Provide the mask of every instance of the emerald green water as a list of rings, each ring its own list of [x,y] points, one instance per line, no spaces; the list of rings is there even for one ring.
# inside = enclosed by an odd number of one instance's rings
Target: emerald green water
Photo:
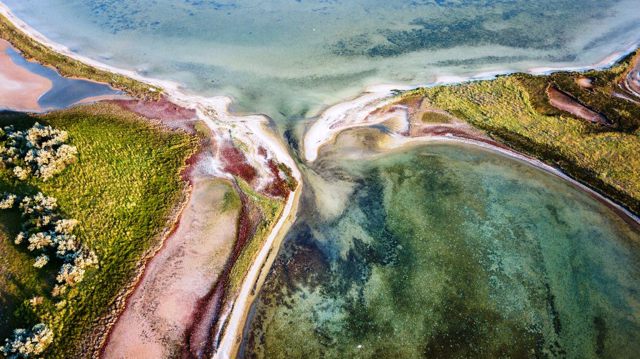
[[[367,161],[348,162],[331,159],[319,162],[325,177],[343,188],[353,186],[344,209],[337,215],[327,215],[314,202],[310,189],[303,200],[301,218],[288,236],[258,300],[245,334],[242,356],[246,358],[515,358],[540,357],[593,358],[636,358],[640,350],[640,234],[597,201],[558,178],[501,155],[469,147],[437,145]]]

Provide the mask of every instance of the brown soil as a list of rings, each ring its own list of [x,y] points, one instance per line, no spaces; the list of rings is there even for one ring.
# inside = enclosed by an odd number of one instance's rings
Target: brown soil
[[[548,86],[546,91],[550,104],[558,109],[569,113],[579,118],[589,122],[607,126],[611,124],[606,117],[599,113],[592,110],[581,104],[571,96],[551,85]]]
[[[582,104],[566,93],[557,89],[554,85],[547,88],[547,95],[549,98],[549,102],[551,105],[559,110],[567,112],[581,119],[589,122],[607,126],[612,125],[607,118]]]

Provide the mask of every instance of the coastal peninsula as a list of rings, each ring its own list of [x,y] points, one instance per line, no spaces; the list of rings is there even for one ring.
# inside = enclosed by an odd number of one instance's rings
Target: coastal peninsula
[[[585,235],[590,245],[609,235],[608,257],[592,270],[615,274],[614,292],[633,286],[612,258],[635,261],[640,209],[640,53],[636,49],[604,67],[574,71],[501,74],[490,78],[424,86],[381,86],[326,109],[311,120],[281,131],[268,116],[231,112],[231,98],[195,96],[174,83],[152,79],[90,60],[46,39],[0,4],[0,90],[0,123],[5,135],[0,183],[7,209],[0,218],[0,247],[3,253],[0,280],[0,336],[7,339],[3,351],[7,357],[37,341],[32,352],[49,358],[96,357],[268,358],[334,355],[333,347],[370,357],[377,353],[411,357],[420,351],[410,345],[379,348],[383,324],[394,328],[405,313],[395,311],[414,284],[422,298],[431,298],[429,288],[439,288],[443,296],[419,302],[457,323],[443,329],[434,323],[422,352],[438,357],[456,356],[450,347],[470,356],[484,343],[490,355],[498,355],[513,338],[500,332],[495,342],[480,335],[493,321],[515,333],[511,354],[562,352],[572,349],[564,341],[557,297],[565,299],[558,267],[573,265],[559,254],[581,220],[552,201],[555,193],[575,205],[576,212],[595,223]],[[32,129],[65,133],[63,143],[76,149],[78,156],[47,178],[13,134]],[[615,353],[616,329],[632,338],[633,332],[613,324],[609,306],[584,322],[593,324],[583,353]],[[524,216],[528,208],[490,186],[515,192],[533,203],[538,190],[549,213],[530,212],[558,226],[527,232],[538,223],[517,223],[510,233],[503,220],[511,215],[505,209],[492,207],[497,202],[517,206],[514,212]],[[500,312],[485,295],[498,287],[525,283],[518,293],[531,293],[531,317],[512,319],[520,302],[504,303],[509,312]],[[67,229],[28,217],[33,198],[51,198],[60,214],[43,206],[46,215],[78,224]],[[525,249],[496,244],[484,258],[467,248],[466,235],[480,248],[491,235],[511,240],[521,233]],[[441,283],[490,283],[463,293],[481,304],[470,305]],[[82,250],[45,253],[59,235],[72,236]],[[75,82],[83,96],[52,95],[58,78]],[[445,250],[442,272],[419,266],[438,262],[415,256],[433,250]],[[561,227],[558,243],[536,242],[537,233],[548,234]],[[484,223],[498,223],[495,235],[490,227],[476,237],[465,232]],[[532,278],[522,267],[553,256],[548,268],[531,267]],[[520,323],[541,315],[549,315],[540,326],[519,327]],[[81,251],[96,254],[86,267],[78,265]],[[33,64],[54,72],[56,80],[30,69]],[[579,254],[599,264],[597,254],[587,249]],[[68,272],[72,263],[83,272],[76,281]],[[445,209],[456,226],[436,226],[446,216]],[[402,289],[388,282],[401,274]],[[475,179],[455,179],[456,169]],[[593,308],[563,307],[573,314]],[[603,288],[589,284],[595,298]],[[467,205],[465,193],[478,193]],[[620,301],[634,302],[625,291]],[[523,256],[537,248],[534,259]],[[518,171],[533,179],[517,179]],[[544,183],[556,192],[544,192]],[[30,247],[19,246],[26,237]]]

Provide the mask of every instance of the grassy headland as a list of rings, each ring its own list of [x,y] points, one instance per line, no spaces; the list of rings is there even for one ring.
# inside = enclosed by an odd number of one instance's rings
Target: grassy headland
[[[162,89],[125,76],[98,69],[85,64],[68,56],[59,53],[33,39],[22,31],[14,26],[5,16],[0,15],[0,37],[8,41],[28,59],[36,61],[44,65],[54,67],[62,76],[87,79],[108,84],[115,88],[123,91],[137,98],[154,99],[159,99],[162,94]]]
[[[521,74],[508,75],[492,80],[465,83],[457,85],[418,89],[404,93],[400,97],[400,102],[421,97],[431,107],[446,111],[478,128],[484,130],[495,139],[521,152],[531,155],[559,168],[574,178],[594,188],[635,212],[640,214],[640,159],[637,154],[640,150],[640,105],[633,100],[633,96],[619,86],[627,73],[634,57],[640,56],[638,52],[628,56],[610,69],[584,72],[559,72],[544,76]],[[587,122],[552,106],[546,92],[549,86],[553,86],[572,97],[576,103],[604,116],[612,125],[606,126]],[[589,86],[580,85],[580,78],[589,82]]]
[[[88,271],[84,281],[61,298],[52,298],[51,293],[55,275],[55,269],[36,270],[32,265],[33,258],[27,251],[13,244],[13,239],[19,230],[19,215],[17,210],[0,217],[0,250],[3,254],[0,270],[0,337],[8,337],[10,329],[23,327],[44,321],[55,333],[54,342],[46,353],[47,358],[66,358],[74,355],[93,329],[105,325],[99,321],[113,305],[117,296],[130,282],[142,258],[161,242],[162,234],[184,197],[187,184],[179,178],[186,159],[193,154],[197,146],[197,138],[178,131],[172,131],[152,125],[147,121],[114,105],[96,104],[35,116],[11,113],[0,114],[0,126],[12,124],[17,128],[30,127],[35,121],[68,131],[71,144],[78,148],[78,160],[61,173],[45,182],[35,178],[20,182],[4,170],[0,170],[0,191],[29,195],[39,191],[56,198],[63,214],[80,222],[76,232],[83,244],[96,252],[99,260],[98,268]],[[34,297],[43,297],[42,302],[34,307],[28,300]]]

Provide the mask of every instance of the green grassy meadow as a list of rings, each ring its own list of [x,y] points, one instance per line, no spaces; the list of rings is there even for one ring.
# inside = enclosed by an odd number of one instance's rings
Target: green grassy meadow
[[[45,322],[55,333],[54,342],[46,353],[46,358],[66,358],[77,350],[83,341],[114,302],[119,292],[129,284],[141,259],[162,240],[162,233],[174,216],[174,211],[184,199],[187,184],[180,177],[186,159],[195,152],[198,139],[183,132],[169,130],[152,125],[147,121],[114,105],[96,104],[36,116],[8,113],[0,114],[0,124],[26,128],[32,125],[35,121],[68,131],[71,145],[76,146],[79,152],[77,162],[69,166],[61,173],[45,182],[32,178],[25,182],[18,181],[5,170],[0,170],[0,190],[25,195],[41,192],[57,199],[61,211],[66,218],[75,218],[80,222],[75,232],[82,243],[96,252],[100,263],[97,268],[89,270],[83,282],[59,299],[50,295],[57,266],[49,264],[42,271],[32,267],[33,256],[25,249],[12,243],[20,227],[20,217],[17,209],[1,212],[0,223],[0,338],[8,337],[12,328],[24,328],[39,322]],[[43,302],[35,307],[27,301],[37,296],[43,297]]]

